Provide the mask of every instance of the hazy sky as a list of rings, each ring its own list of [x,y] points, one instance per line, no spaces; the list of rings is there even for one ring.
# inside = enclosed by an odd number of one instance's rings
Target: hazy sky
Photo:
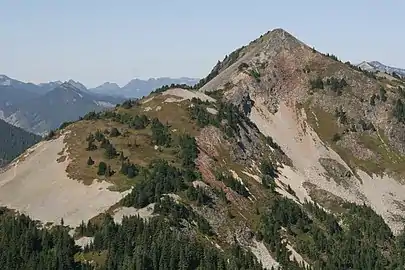
[[[0,73],[18,79],[37,83],[53,80],[65,80],[72,78],[92,87],[107,81],[116,82],[121,85],[136,77],[143,78],[165,76],[178,77],[182,76],[203,77],[209,72],[214,64],[236,48],[246,44],[269,30],[281,27],[318,50],[336,54],[342,59],[357,62],[364,60],[378,60],[386,64],[405,68],[405,38],[404,34],[405,18],[405,0],[344,0],[338,1],[298,0],[268,1],[210,0],[199,1],[173,0],[115,1],[97,0],[0,0]]]

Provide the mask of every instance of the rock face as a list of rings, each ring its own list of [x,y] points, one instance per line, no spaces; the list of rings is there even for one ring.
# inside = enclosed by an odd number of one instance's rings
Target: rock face
[[[405,126],[402,116],[398,115],[399,105],[398,100],[404,99],[405,84],[401,81],[371,76],[348,63],[341,63],[335,56],[322,54],[306,45],[282,29],[275,29],[231,54],[233,58],[228,58],[217,64],[210,75],[203,82],[199,91],[221,93],[222,99],[235,105],[251,119],[264,135],[271,136],[292,161],[292,166],[300,177],[284,181],[299,181],[298,188],[302,188],[306,182],[339,197],[353,202],[370,204],[377,213],[381,214],[394,231],[398,232],[402,225],[395,216],[404,216],[403,207],[396,207],[397,197],[403,199],[405,174]],[[240,159],[250,159],[254,153],[254,141],[248,143],[245,134],[241,131],[241,145],[248,144],[249,152],[237,150],[235,155]],[[390,184],[385,185],[384,190],[370,192],[373,185],[383,185],[380,179],[386,179]]]

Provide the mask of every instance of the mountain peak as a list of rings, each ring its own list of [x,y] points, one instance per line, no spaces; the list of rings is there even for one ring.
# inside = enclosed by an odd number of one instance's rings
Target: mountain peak
[[[377,61],[371,61],[367,63],[370,63],[368,64],[375,65],[383,65],[381,62]]]
[[[397,74],[398,76],[405,77],[405,69],[389,66],[386,65],[378,61],[372,61],[366,62],[368,61],[364,61],[356,66],[366,70],[371,71],[376,71],[385,72],[391,74]]]
[[[366,61],[364,61],[362,62],[356,66],[360,68],[363,70],[371,72],[375,72],[376,70],[376,69],[373,65]]]
[[[291,35],[290,33],[285,30],[281,28],[276,28],[272,30],[269,33],[269,34],[274,35]]]
[[[286,42],[289,44],[294,44],[292,43],[299,44],[305,44],[299,40],[290,33],[287,31],[281,28],[277,28],[268,32],[263,36],[268,38],[267,39],[275,45],[278,45],[274,43],[277,41],[282,42]]]
[[[11,79],[7,76],[2,74],[0,74],[0,82],[2,80],[6,80]]]
[[[66,82],[70,84],[73,86],[78,89],[82,91],[86,91],[87,89],[84,85],[77,81],[75,81],[71,79],[68,81]]]
[[[119,87],[117,83],[107,82],[104,83],[100,86],[118,86]]]
[[[11,85],[12,83],[12,81],[8,76],[4,75],[0,75],[0,85],[7,86]]]

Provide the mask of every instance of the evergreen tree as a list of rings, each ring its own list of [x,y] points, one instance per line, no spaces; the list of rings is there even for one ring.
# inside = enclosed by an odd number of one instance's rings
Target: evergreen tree
[[[93,166],[94,162],[90,156],[89,156],[87,161],[87,165],[91,166],[92,164]]]
[[[400,122],[405,123],[405,106],[402,101],[401,99],[397,99],[396,103],[394,107],[393,114],[398,120]]]
[[[107,165],[106,163],[101,161],[98,166],[98,170],[97,174],[100,175],[105,175],[107,170]]]
[[[163,125],[156,117],[152,121],[152,127],[151,125],[152,133],[152,140],[156,145],[165,146],[169,146],[171,141],[171,135],[170,133],[167,125]]]
[[[117,155],[116,149],[115,148],[112,144],[108,143],[105,148],[105,157],[108,159],[112,159],[116,157]]]

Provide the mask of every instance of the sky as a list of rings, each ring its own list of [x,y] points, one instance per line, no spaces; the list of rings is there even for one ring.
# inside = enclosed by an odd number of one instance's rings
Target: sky
[[[84,0],[0,0],[0,73],[19,80],[37,83],[49,81],[75,79],[92,88],[107,81],[123,85],[133,78],[167,77],[205,77],[216,63],[235,49],[250,42],[269,30],[276,28],[282,28],[319,51],[333,53],[343,60],[357,63],[366,60],[378,60],[385,64],[405,68],[405,37],[403,33],[405,22],[405,0],[347,0],[335,1],[305,0],[262,1],[256,0],[206,0],[202,1],[170,0],[129,1]]]

